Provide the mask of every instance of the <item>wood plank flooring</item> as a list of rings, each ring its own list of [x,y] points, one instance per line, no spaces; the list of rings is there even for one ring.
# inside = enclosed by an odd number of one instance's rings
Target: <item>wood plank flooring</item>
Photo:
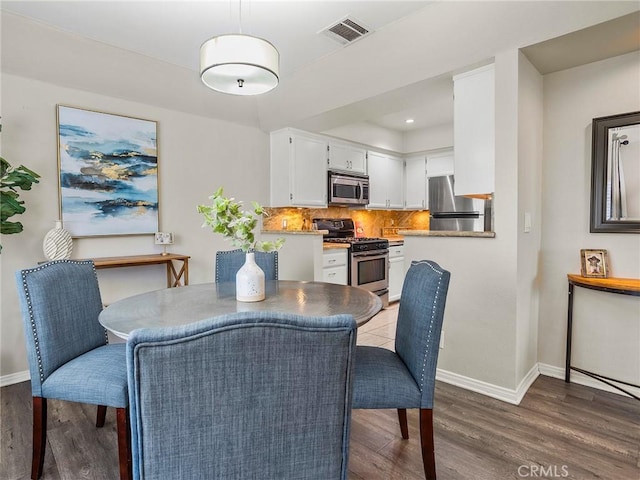
[[[617,395],[547,377],[539,377],[518,407],[443,383],[437,383],[434,416],[436,459],[439,480],[484,480],[558,478],[575,479],[640,480],[640,402]],[[115,409],[108,409],[106,427],[95,429],[95,407],[49,400],[49,432],[43,480],[118,479]],[[355,410],[353,415],[350,449],[349,480],[414,480],[423,478],[416,411],[409,411],[410,440],[401,440],[395,410]],[[0,480],[20,480],[29,478],[31,438],[31,398],[29,382],[0,388],[1,412]]]

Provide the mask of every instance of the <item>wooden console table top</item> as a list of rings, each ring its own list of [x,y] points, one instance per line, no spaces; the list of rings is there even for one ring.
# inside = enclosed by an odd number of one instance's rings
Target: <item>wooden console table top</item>
[[[630,278],[618,278],[614,277],[604,278],[599,278],[585,277],[575,274],[569,274],[567,275],[569,282],[579,286],[616,293],[620,293],[632,295],[640,295],[640,279]]]
[[[188,261],[190,256],[172,253],[164,254],[152,254],[125,256],[90,258],[94,263],[96,269],[125,267],[151,265],[158,264],[165,264],[167,268],[167,288],[176,287],[188,285]],[[178,271],[174,266],[173,261],[182,261],[182,267]]]
[[[158,254],[150,254],[126,256],[104,257],[97,257],[92,259],[96,268],[112,268],[130,266],[136,266],[154,264],[163,264],[175,260],[188,260],[191,256],[171,253],[167,253],[166,255]]]

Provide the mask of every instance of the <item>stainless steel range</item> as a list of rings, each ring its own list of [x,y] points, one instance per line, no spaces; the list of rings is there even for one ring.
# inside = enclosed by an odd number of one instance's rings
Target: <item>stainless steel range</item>
[[[324,242],[333,243],[344,243],[349,244],[349,269],[348,276],[350,285],[364,288],[380,296],[384,307],[388,306],[389,240],[379,238],[355,237],[355,228],[353,220],[347,218],[341,219],[318,219],[313,219],[314,226],[319,230],[328,230],[324,237]]]

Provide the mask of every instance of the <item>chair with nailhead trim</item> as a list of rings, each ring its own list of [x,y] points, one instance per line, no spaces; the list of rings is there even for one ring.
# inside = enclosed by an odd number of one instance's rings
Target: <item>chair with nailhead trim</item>
[[[127,341],[132,441],[133,479],[160,480],[206,479],[237,480],[257,479],[264,480],[346,480],[348,476],[348,455],[354,354],[356,345],[356,323],[351,315],[311,317],[282,313],[254,311],[224,315],[176,327],[134,329]]]
[[[397,409],[402,437],[408,439],[406,408],[420,408],[421,445],[425,477],[429,480],[436,479],[433,428],[433,407],[436,369],[441,331],[450,276],[450,272],[443,269],[435,262],[423,260],[412,262],[404,281],[399,307],[395,340],[395,352],[381,347],[358,346],[356,352],[353,409]]]
[[[33,402],[33,446],[31,479],[36,480],[42,475],[46,443],[47,413],[47,399],[52,399],[97,405],[96,427],[104,426],[107,407],[116,407],[120,480],[129,479],[131,475],[131,465],[126,354],[125,343],[109,344],[106,330],[98,323],[98,316],[103,307],[95,268],[92,261],[56,260],[36,267],[17,271],[16,278],[23,319],[29,364]]]

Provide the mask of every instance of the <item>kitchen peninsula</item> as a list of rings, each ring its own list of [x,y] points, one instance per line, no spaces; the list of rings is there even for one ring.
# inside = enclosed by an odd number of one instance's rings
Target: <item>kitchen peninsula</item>
[[[495,232],[484,232],[462,231],[446,231],[424,230],[401,230],[397,233],[403,237],[409,236],[418,237],[461,237],[484,238],[495,238]]]

